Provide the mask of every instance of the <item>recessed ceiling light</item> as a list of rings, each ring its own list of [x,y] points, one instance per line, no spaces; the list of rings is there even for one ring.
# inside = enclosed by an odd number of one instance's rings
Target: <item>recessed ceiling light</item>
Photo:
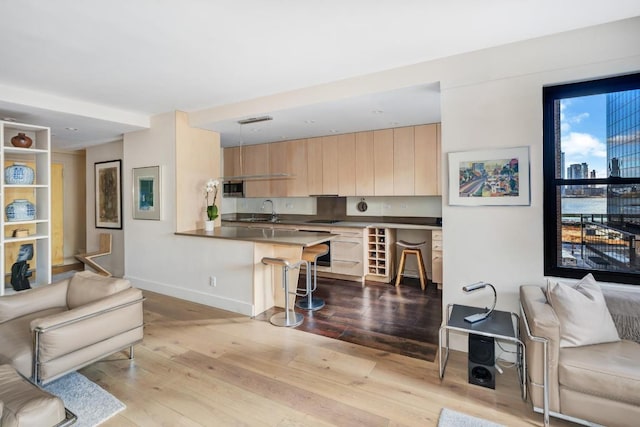
[[[330,132],[333,133],[337,133],[340,132],[336,129],[330,129]]]
[[[257,128],[253,128],[249,130],[251,131],[250,132],[256,133],[261,131],[261,129]]]
[[[382,110],[373,110],[372,113],[375,114],[382,114],[385,112]]]
[[[79,130],[77,129],[79,128],[69,127],[64,128],[69,131],[75,132]]]
[[[396,126],[400,124],[401,123],[394,121],[392,121],[388,123],[391,124],[389,125]]]
[[[12,122],[16,122],[17,120],[15,118],[11,117],[3,117],[2,119],[3,121]]]
[[[305,120],[304,123],[308,124],[312,124],[315,123],[315,120]]]

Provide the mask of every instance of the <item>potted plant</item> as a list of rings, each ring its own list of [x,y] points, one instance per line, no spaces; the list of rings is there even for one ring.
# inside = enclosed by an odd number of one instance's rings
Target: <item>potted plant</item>
[[[219,180],[209,179],[205,186],[205,194],[207,219],[205,222],[205,231],[213,231],[214,227],[214,222],[218,215],[218,208],[216,204],[217,194],[218,194]],[[210,196],[213,192],[213,199],[210,203]]]

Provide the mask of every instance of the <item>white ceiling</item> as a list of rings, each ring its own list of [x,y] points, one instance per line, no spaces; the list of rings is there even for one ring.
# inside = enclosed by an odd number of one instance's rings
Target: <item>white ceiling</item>
[[[0,0],[0,117],[14,117],[20,121],[52,126],[54,148],[73,149],[119,139],[122,133],[147,127],[151,115],[176,110],[193,112],[485,48],[640,15],[640,1],[560,0],[324,0],[320,1],[286,0],[94,0],[20,1]],[[223,144],[252,143],[325,134],[329,131],[343,132],[437,121],[440,115],[436,84],[279,111],[264,111],[275,119],[253,129],[236,125],[238,117],[206,126],[222,133]]]

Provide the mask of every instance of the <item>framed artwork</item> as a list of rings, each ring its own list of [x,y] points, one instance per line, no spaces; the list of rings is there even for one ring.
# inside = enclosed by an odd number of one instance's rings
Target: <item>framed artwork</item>
[[[458,152],[448,153],[449,165],[449,205],[473,206],[494,205],[530,205],[529,146],[501,149]]]
[[[95,216],[96,228],[122,229],[121,166],[121,160],[111,160],[113,161],[97,162],[94,164],[95,170]]]
[[[160,166],[151,166],[147,167],[133,168],[133,218],[145,220],[161,220]]]

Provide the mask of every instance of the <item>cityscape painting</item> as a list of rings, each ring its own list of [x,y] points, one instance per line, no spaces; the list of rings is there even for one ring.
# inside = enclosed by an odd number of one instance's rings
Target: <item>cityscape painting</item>
[[[517,147],[513,148],[449,153],[449,201],[450,205],[465,205],[469,206],[488,205],[530,205],[529,186],[529,147]]]

